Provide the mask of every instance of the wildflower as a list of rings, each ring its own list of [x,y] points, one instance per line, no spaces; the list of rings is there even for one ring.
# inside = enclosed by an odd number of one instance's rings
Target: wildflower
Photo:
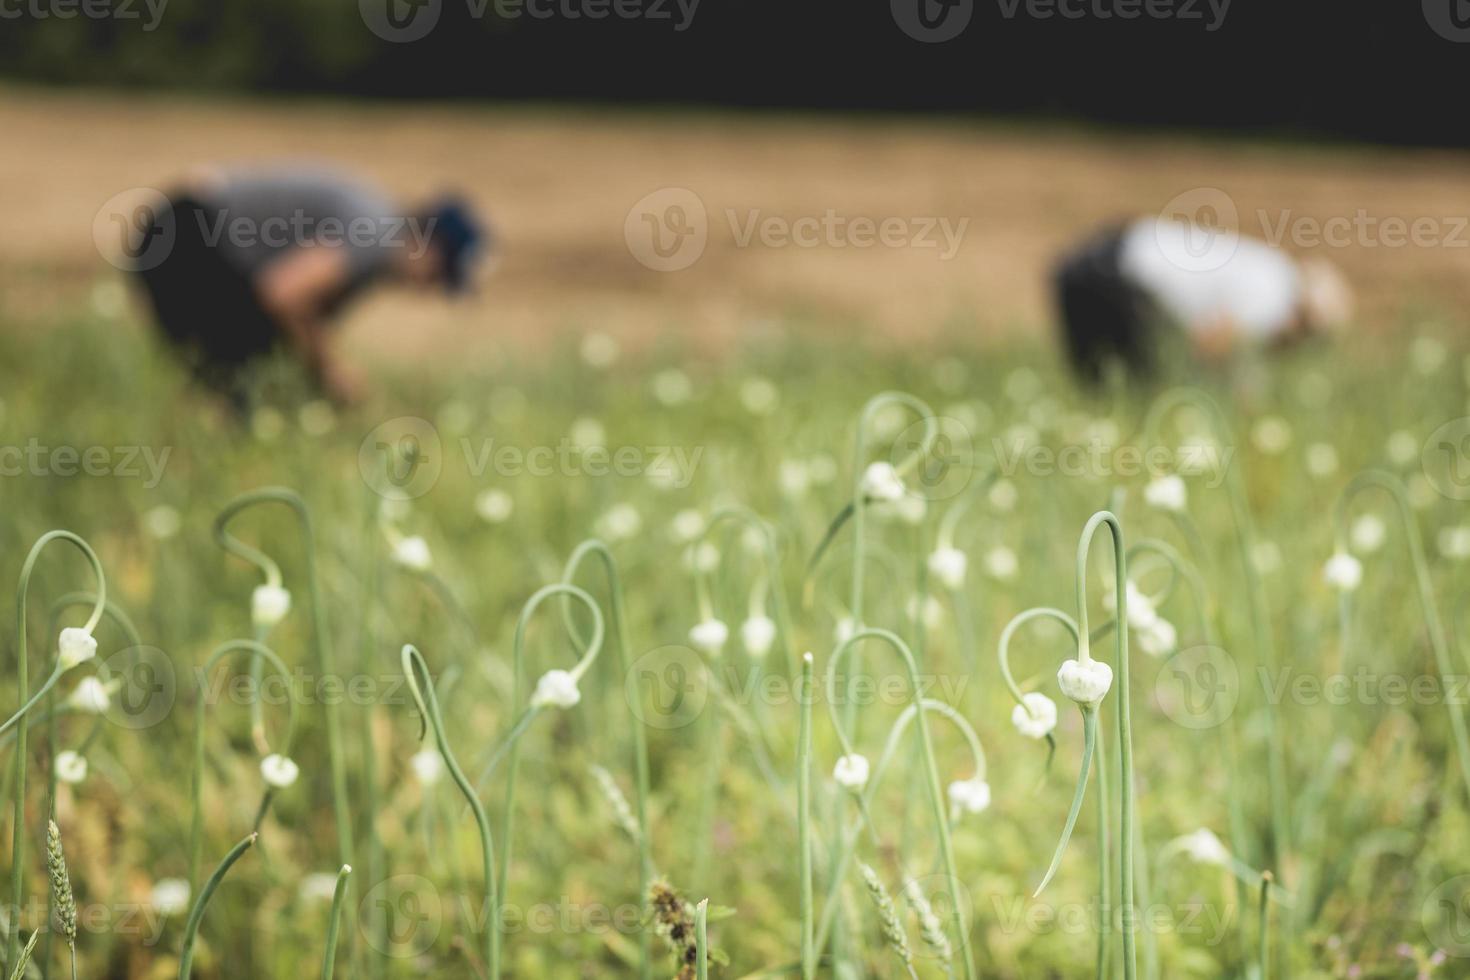
[[[902,499],[906,493],[901,478],[892,464],[884,461],[878,461],[869,465],[862,476],[861,487],[863,496],[872,501],[882,503],[893,503]]]
[[[869,776],[869,762],[864,756],[855,753],[841,756],[834,765],[833,778],[839,785],[853,792],[860,792],[865,785]]]
[[[59,659],[62,670],[68,670],[95,657],[97,650],[97,642],[88,629],[76,627],[69,627],[61,630],[58,641]]]
[[[514,509],[514,501],[510,494],[499,488],[490,488],[477,495],[475,502],[475,510],[479,517],[488,523],[495,524],[503,523],[511,517]]]
[[[996,545],[985,554],[984,562],[986,573],[993,578],[999,581],[1009,581],[1015,578],[1018,570],[1018,561],[1014,551],[1003,545]]]
[[[291,601],[290,593],[281,586],[267,583],[256,587],[253,591],[251,601],[252,621],[257,628],[269,628],[278,624],[289,612]]]
[[[1136,631],[1145,631],[1151,628],[1159,618],[1153,600],[1133,583],[1130,579],[1126,584],[1127,616],[1130,628]],[[1117,604],[1115,591],[1104,596],[1104,605],[1109,611],[1116,612]]]
[[[980,813],[989,808],[991,801],[991,789],[988,782],[977,776],[967,780],[951,782],[947,789],[949,800],[954,807],[964,813],[973,814]]]
[[[776,635],[776,625],[772,619],[763,615],[755,615],[746,619],[741,627],[742,644],[749,655],[757,659],[762,659],[769,653]]]
[[[1138,631],[1138,643],[1144,653],[1154,657],[1162,657],[1172,652],[1177,644],[1177,631],[1173,624],[1161,617],[1156,616],[1151,625],[1145,629]]]
[[[614,542],[630,539],[637,535],[642,529],[642,519],[636,508],[626,503],[619,503],[610,508],[597,522],[597,533],[606,540]]]
[[[1089,659],[1085,661],[1069,658],[1059,670],[1057,677],[1059,686],[1064,694],[1078,704],[1085,707],[1094,706],[1102,701],[1110,689],[1113,677],[1111,669],[1108,664],[1100,660]]]
[[[910,526],[917,526],[922,523],[927,513],[928,505],[924,498],[914,495],[905,494],[903,497],[892,503],[893,512],[901,522]]]
[[[1022,697],[1023,704],[1018,704],[1013,708],[1011,716],[1013,724],[1021,735],[1038,740],[1044,738],[1055,728],[1057,721],[1057,705],[1046,695],[1039,692],[1029,692]]]
[[[173,507],[166,505],[159,505],[147,511],[144,515],[143,520],[144,528],[149,535],[156,540],[164,540],[174,537],[180,530],[182,521],[178,511]]]
[[[188,909],[191,895],[190,885],[187,881],[177,878],[165,878],[156,882],[150,891],[149,904],[158,911],[165,915],[182,913]]]
[[[1378,515],[1371,513],[1363,513],[1352,523],[1350,531],[1350,539],[1353,550],[1363,554],[1371,554],[1377,552],[1386,540],[1386,527],[1384,522]]]
[[[95,676],[87,676],[80,681],[68,699],[68,703],[80,713],[99,715],[107,711],[110,705],[110,696],[105,684]]]
[[[1200,863],[1222,866],[1229,866],[1230,854],[1217,835],[1209,829],[1202,828],[1178,839],[1177,844],[1191,859]]]
[[[409,761],[417,779],[426,786],[434,785],[441,779],[444,769],[442,756],[437,748],[424,748],[413,755]]]
[[[295,783],[299,775],[299,767],[294,761],[284,755],[273,753],[261,759],[260,768],[262,776],[267,784],[277,789],[287,789]]]
[[[432,565],[432,559],[428,544],[423,537],[415,535],[399,539],[393,546],[393,559],[400,565],[416,572],[427,572]]]
[[[705,528],[705,521],[703,515],[697,510],[691,508],[682,510],[676,513],[670,524],[670,532],[674,539],[681,543],[688,543],[701,535]]]
[[[966,575],[967,557],[963,551],[953,547],[939,547],[928,556],[928,570],[946,589],[958,590],[963,587]]]
[[[1360,585],[1362,577],[1362,566],[1359,560],[1345,551],[1338,551],[1332,555],[1325,564],[1323,573],[1326,581],[1333,588],[1343,592],[1352,592]]]
[[[565,709],[577,705],[581,697],[576,678],[570,671],[555,669],[546,672],[538,681],[531,699],[532,707],[555,707]]]
[[[689,632],[689,640],[696,647],[713,656],[717,656],[721,653],[728,638],[729,631],[727,625],[721,620],[711,617],[695,625]]]
[[[1168,474],[1157,477],[1149,482],[1144,489],[1144,499],[1149,506],[1166,511],[1180,513],[1185,511],[1187,503],[1187,488],[1183,478],[1176,474]]]
[[[54,760],[54,767],[57,779],[65,783],[74,785],[80,783],[85,779],[88,772],[88,764],[86,759],[77,752],[70,750],[63,750],[57,754]]]

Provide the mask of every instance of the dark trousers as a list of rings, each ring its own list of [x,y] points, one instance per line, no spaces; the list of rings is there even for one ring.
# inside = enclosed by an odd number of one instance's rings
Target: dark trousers
[[[1124,228],[1111,227],[1093,237],[1060,259],[1053,272],[1053,286],[1062,326],[1062,337],[1072,369],[1089,385],[1101,382],[1107,364],[1117,360],[1133,376],[1149,376],[1156,368],[1154,319],[1148,299],[1121,275],[1120,260]]]

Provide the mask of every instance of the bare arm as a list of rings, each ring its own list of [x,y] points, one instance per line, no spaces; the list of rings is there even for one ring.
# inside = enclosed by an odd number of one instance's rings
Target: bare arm
[[[307,247],[294,250],[266,267],[257,281],[256,290],[264,309],[278,323],[291,349],[300,358],[312,377],[329,397],[341,402],[356,400],[358,386],[349,374],[344,372],[329,348],[326,333],[325,312],[332,297],[336,296],[347,282],[349,271],[346,255],[339,249],[327,247]]]

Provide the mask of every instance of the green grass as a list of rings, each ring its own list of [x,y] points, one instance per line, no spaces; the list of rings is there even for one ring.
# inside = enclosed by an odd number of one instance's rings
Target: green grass
[[[11,582],[35,539],[57,527],[80,534],[102,559],[109,599],[163,655],[119,690],[150,724],[93,726],[64,701],[82,676],[126,663],[128,642],[111,616],[97,626],[98,661],[69,671],[30,715],[25,940],[45,910],[44,838],[51,750],[86,747],[87,779],[57,788],[56,808],[79,912],[78,975],[175,976],[188,910],[160,921],[145,906],[154,881],[188,876],[198,670],[220,644],[254,637],[249,601],[262,573],[215,543],[213,521],[238,494],[273,485],[295,489],[310,509],[323,620],[315,623],[300,521],[287,507],[253,507],[230,520],[230,535],[278,563],[293,605],[267,642],[291,670],[299,724],[289,751],[302,775],[263,806],[256,722],[278,739],[284,689],[266,669],[262,713],[227,680],[252,676],[248,656],[210,673],[199,849],[211,864],[259,825],[259,841],[210,899],[193,952],[193,977],[309,976],[322,970],[336,895],[343,897],[335,967],[339,977],[475,976],[485,965],[486,865],[502,877],[501,973],[506,977],[637,976],[646,880],[666,878],[709,932],[711,976],[802,971],[804,923],[824,922],[834,847],[856,826],[853,867],[870,865],[895,903],[919,977],[942,977],[936,930],[986,978],[1094,975],[1099,858],[1121,880],[1118,684],[1098,709],[1113,847],[1100,854],[1097,811],[1084,806],[1054,881],[1032,899],[1061,833],[1082,757],[1082,719],[1057,690],[1055,671],[1076,649],[1055,623],[1028,625],[1008,651],[1017,686],[1058,702],[1055,748],[1017,733],[995,650],[1005,623],[1035,605],[1077,612],[1077,535],[1098,510],[1118,513],[1127,543],[1165,542],[1128,555],[1129,569],[1178,632],[1179,658],[1150,656],[1130,637],[1136,874],[1139,977],[1296,976],[1459,976],[1467,960],[1431,961],[1457,934],[1439,920],[1469,864],[1467,815],[1451,719],[1470,691],[1438,685],[1442,669],[1389,496],[1355,496],[1346,520],[1373,509],[1390,529],[1348,603],[1324,584],[1321,566],[1336,547],[1335,498],[1362,468],[1383,467],[1407,481],[1454,672],[1465,670],[1464,564],[1444,532],[1466,522],[1465,505],[1427,484],[1417,449],[1438,426],[1468,413],[1463,351],[1450,340],[1440,365],[1397,333],[1339,350],[1303,350],[1266,367],[1234,393],[1200,378],[1235,434],[1231,462],[1268,555],[1260,582],[1277,669],[1259,648],[1228,484],[1190,476],[1186,517],[1146,507],[1143,475],[1002,473],[1018,435],[1054,450],[1101,435],[1139,446],[1153,389],[1082,398],[1043,346],[948,343],[921,352],[813,341],[776,331],[718,361],[670,346],[594,369],[574,349],[389,374],[373,404],[329,417],[282,375],[271,380],[277,407],[239,424],[196,399],[176,368],[126,325],[79,320],[47,331],[0,331],[0,446],[105,447],[139,475],[0,475],[0,557]],[[948,816],[968,944],[957,941],[920,728],[910,725],[865,811],[833,782],[838,716],[855,752],[874,758],[913,696],[902,660],[871,639],[858,659],[876,703],[812,711],[810,803],[798,809],[801,653],[812,650],[822,679],[853,601],[851,522],[806,569],[868,461],[903,457],[914,415],[879,411],[865,433],[868,457],[854,464],[855,420],[874,393],[908,391],[969,431],[940,426],[947,469],[904,473],[932,497],[917,524],[870,506],[862,517],[864,625],[891,632],[913,651],[926,696],[957,707],[983,741],[993,802],[983,813]],[[610,653],[587,666],[575,707],[542,709],[488,778],[481,778],[545,671],[573,669],[595,624],[562,589],[525,626],[520,684],[512,657],[521,610],[588,537],[606,537],[614,566],[576,575],[608,620]],[[56,648],[49,610],[70,594],[62,625],[80,625],[93,576],[75,553],[48,549],[29,584],[30,683],[48,676]],[[426,418],[439,442],[421,440],[433,485],[385,519],[372,432],[389,418]],[[903,975],[860,877],[849,869],[826,948],[862,977]],[[449,745],[480,794],[497,854],[487,863],[475,822],[453,780],[421,784],[409,761],[422,747]],[[758,600],[781,631],[761,661],[744,651],[739,630],[770,568],[764,542],[741,507],[772,525],[781,575]],[[1111,548],[1095,546],[1087,563],[1094,657],[1111,662]],[[634,447],[622,476],[560,470],[563,440],[600,431],[608,447]],[[354,873],[336,889],[342,857],[324,699],[336,700]],[[975,775],[972,749],[954,725],[929,724],[940,788]],[[426,736],[399,658],[405,643],[423,652],[444,729]],[[945,513],[959,505],[951,543],[970,559],[958,593],[925,579]],[[1180,677],[1225,682],[1223,724],[1198,727]],[[1229,864],[1191,861],[1168,843],[1204,826],[1232,848]],[[674,517],[688,508],[721,519],[704,538],[718,554],[699,586],[686,551],[702,529]],[[547,447],[554,473],[497,473],[494,452]],[[719,659],[688,649],[690,627],[712,615],[730,626]],[[493,486],[514,498],[510,519],[494,524],[476,514],[476,494]],[[428,572],[393,563],[393,540],[419,535],[429,543]],[[1266,415],[1287,421],[1290,445],[1268,453],[1247,436]],[[654,378],[676,367],[694,382],[687,402],[660,404]],[[1014,579],[988,576],[986,553],[1002,544],[1019,558]],[[502,834],[508,767],[517,771],[511,861]],[[1308,446],[1332,445],[1336,470],[1309,472]],[[650,976],[673,976],[679,964],[656,938]],[[66,971],[64,942],[38,945],[53,977]],[[593,767],[605,769],[634,807],[614,808]],[[921,629],[911,599],[936,596],[940,617]],[[639,792],[635,719],[648,755],[647,800]],[[160,506],[180,513],[178,534],[154,536]],[[1123,976],[1123,945],[1113,907],[1111,974]],[[811,884],[804,888],[798,817],[811,841]],[[686,486],[645,471],[692,462]],[[791,493],[792,461],[812,463],[805,493]],[[1273,807],[1271,765],[1284,765],[1285,808]],[[1165,440],[1194,425],[1187,412],[1164,419]],[[1416,451],[1396,460],[1387,446],[1402,430]],[[779,402],[764,406],[754,376],[773,381]],[[1194,565],[1171,587],[1167,555]],[[909,877],[934,907],[920,923]],[[647,866],[634,830],[646,811]],[[145,464],[168,454],[155,486]],[[10,712],[26,700],[5,680]],[[1273,875],[1270,891],[1240,870]]]

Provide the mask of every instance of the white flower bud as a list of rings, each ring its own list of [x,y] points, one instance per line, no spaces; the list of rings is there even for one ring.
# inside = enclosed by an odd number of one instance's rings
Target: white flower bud
[[[884,503],[893,503],[903,498],[905,494],[904,486],[894,466],[890,462],[878,461],[870,464],[865,471],[861,483],[863,496],[875,502]]]
[[[188,882],[177,878],[166,878],[156,882],[150,891],[149,904],[163,915],[180,914],[188,910],[192,891]]]
[[[81,680],[68,698],[68,703],[80,713],[99,715],[107,711],[110,705],[110,696],[106,686],[96,676],[87,676]]]
[[[613,543],[630,539],[639,534],[642,528],[642,518],[637,509],[628,503],[619,503],[610,508],[596,523],[597,534],[606,540]]]
[[[410,760],[411,766],[419,782],[427,786],[436,784],[442,777],[444,770],[443,758],[437,748],[424,748],[413,755]]]
[[[1173,652],[1177,643],[1177,631],[1173,624],[1161,617],[1155,617],[1154,621],[1146,628],[1137,631],[1138,643],[1143,652],[1153,657],[1161,657]]]
[[[928,570],[946,589],[959,590],[964,586],[967,566],[967,555],[962,551],[953,547],[940,547],[928,556]]]
[[[833,778],[839,785],[853,792],[861,792],[869,777],[869,762],[864,756],[855,753],[842,756],[838,759],[834,767]]]
[[[857,632],[857,627],[855,621],[850,617],[843,617],[838,620],[834,626],[834,641],[839,645],[846,642],[849,639]]]
[[[432,559],[428,544],[423,537],[415,535],[400,539],[393,547],[393,559],[400,565],[413,571],[422,572],[428,571],[432,563]]]
[[[63,671],[68,670],[95,657],[98,643],[87,629],[76,627],[69,627],[61,630],[58,642],[60,664]]]
[[[1357,589],[1362,579],[1362,566],[1359,560],[1347,552],[1340,551],[1333,554],[1325,564],[1323,572],[1325,581],[1334,589],[1344,592],[1350,592]]]
[[[1179,513],[1185,512],[1187,504],[1187,489],[1184,481],[1178,474],[1169,474],[1156,477],[1144,487],[1144,499],[1149,506],[1162,510]]]
[[[1044,738],[1055,729],[1057,721],[1057,705],[1046,695],[1039,692],[1032,692],[1024,695],[1022,699],[1024,703],[1014,706],[1011,716],[1012,722],[1020,734],[1026,737],[1038,740]]]
[[[1011,549],[1003,545],[997,545],[987,552],[984,560],[986,573],[998,581],[1009,581],[1015,578],[1019,566],[1017,557]]]
[[[722,653],[724,646],[728,639],[729,631],[727,625],[721,620],[714,618],[710,618],[699,623],[690,629],[688,636],[692,645],[701,650],[713,656],[717,656]]]
[[[755,615],[745,620],[741,627],[742,644],[749,655],[757,659],[762,659],[768,654],[774,642],[777,630],[773,620],[763,615]]]
[[[987,782],[977,776],[971,779],[952,782],[947,789],[949,799],[952,805],[964,813],[973,814],[981,813],[989,807],[991,802],[991,790]]]
[[[73,785],[81,783],[86,777],[88,772],[88,761],[77,752],[70,750],[63,750],[57,754],[54,760],[54,768],[57,779],[62,782]]]
[[[287,789],[296,782],[299,775],[299,767],[293,760],[280,754],[274,753],[262,758],[260,765],[261,774],[267,784],[277,789]]]
[[[330,902],[334,897],[336,888],[337,874],[317,872],[308,875],[303,878],[299,887],[298,894],[303,901]]]
[[[1363,513],[1351,524],[1350,537],[1353,550],[1363,554],[1372,554],[1381,549],[1386,539],[1386,525],[1378,515],[1373,513]]]
[[[290,609],[291,601],[290,593],[282,587],[269,584],[263,584],[253,589],[251,605],[253,622],[256,627],[269,628],[275,626],[286,616]]]
[[[800,498],[806,495],[810,487],[811,477],[807,464],[800,460],[782,460],[778,468],[778,483],[783,494],[792,498]]]
[[[478,494],[475,501],[475,509],[479,517],[488,523],[495,524],[503,523],[511,517],[514,510],[514,500],[508,492],[499,488],[489,488]]]
[[[682,543],[688,543],[699,537],[704,531],[706,524],[704,516],[697,509],[685,509],[676,513],[670,524],[670,532],[675,541]]]
[[[1230,855],[1228,850],[1216,834],[1208,829],[1202,828],[1176,840],[1179,845],[1189,857],[1198,862],[1225,867],[1230,864]]]
[[[1090,660],[1085,663],[1075,659],[1065,661],[1057,675],[1058,683],[1064,695],[1080,705],[1087,706],[1099,704],[1109,692],[1112,682],[1112,669],[1102,660]]]
[[[576,678],[568,670],[554,669],[546,672],[538,681],[531,699],[532,707],[555,707],[565,709],[577,705],[581,697]]]

